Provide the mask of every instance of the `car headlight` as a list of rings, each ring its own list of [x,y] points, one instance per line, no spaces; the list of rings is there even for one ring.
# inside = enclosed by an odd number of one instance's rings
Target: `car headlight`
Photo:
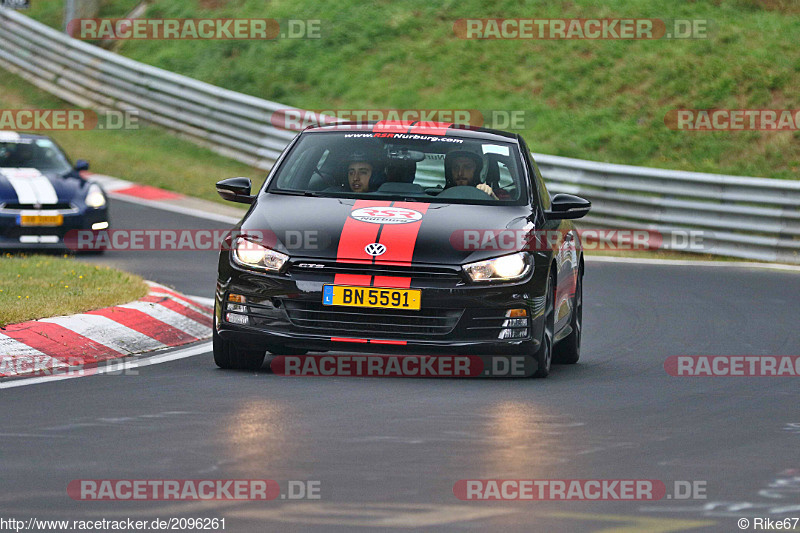
[[[279,272],[289,257],[285,254],[281,253],[254,242],[241,237],[237,237],[234,243],[232,256],[235,262],[245,267],[273,272]]]
[[[106,205],[106,199],[103,193],[101,188],[96,184],[92,184],[89,188],[85,199],[85,203],[88,207],[95,208],[100,208]]]
[[[511,281],[520,279],[528,275],[533,268],[532,260],[527,252],[520,252],[514,254],[464,265],[463,268],[473,282],[490,281]]]

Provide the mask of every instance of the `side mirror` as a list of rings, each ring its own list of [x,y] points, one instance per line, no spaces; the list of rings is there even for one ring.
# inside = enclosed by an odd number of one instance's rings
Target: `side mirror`
[[[255,197],[251,195],[251,182],[249,178],[243,177],[236,177],[227,179],[217,182],[216,189],[219,195],[226,200],[240,203],[251,204],[255,201]]]
[[[546,212],[546,218],[550,220],[571,219],[576,219],[584,216],[589,213],[591,206],[591,202],[583,198],[574,195],[559,193],[554,196],[551,201],[551,209]]]
[[[89,162],[85,160],[81,159],[80,159],[76,161],[74,169],[79,172],[81,171],[85,171],[89,170]]]

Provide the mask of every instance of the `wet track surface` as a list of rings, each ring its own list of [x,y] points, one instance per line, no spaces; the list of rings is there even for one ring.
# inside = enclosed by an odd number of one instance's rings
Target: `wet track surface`
[[[70,519],[143,519],[198,516],[226,518],[226,531],[481,530],[526,531],[737,531],[736,518],[757,516],[779,518],[800,516],[800,424],[798,378],[670,377],[662,365],[670,355],[799,355],[799,274],[729,268],[587,263],[584,290],[584,340],[582,360],[575,366],[557,366],[547,380],[507,379],[484,380],[341,378],[285,378],[266,372],[218,371],[209,354],[138,369],[131,375],[104,375],[1,390],[3,423],[0,433],[0,507],[4,516]],[[318,480],[322,499],[298,502],[80,502],[68,498],[66,484],[75,479],[206,479],[273,479],[285,488],[287,480]],[[707,499],[642,502],[497,502],[461,501],[452,494],[455,481],[474,478],[573,479],[663,479],[670,494],[675,480],[705,482]],[[116,252],[89,260],[130,270],[193,295],[212,297],[215,276],[216,252]],[[226,225],[115,201],[114,221],[117,228],[222,228]]]

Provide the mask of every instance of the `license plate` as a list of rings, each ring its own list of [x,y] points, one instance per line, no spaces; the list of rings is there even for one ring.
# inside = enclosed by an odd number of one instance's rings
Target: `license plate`
[[[56,214],[54,215],[19,215],[19,226],[59,226],[63,225],[63,214]]]
[[[412,310],[421,310],[421,290],[403,289],[330,285],[323,285],[323,304],[331,306],[350,306],[376,308]]]

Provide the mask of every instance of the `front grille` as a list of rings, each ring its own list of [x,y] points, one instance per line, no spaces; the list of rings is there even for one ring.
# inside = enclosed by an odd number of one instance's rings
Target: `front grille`
[[[41,235],[56,236],[63,240],[65,234],[68,230],[62,226],[63,227],[56,227],[36,226],[30,227],[8,226],[0,226],[0,237],[6,239],[19,240],[20,237],[25,236],[37,236]]]
[[[452,332],[463,314],[464,309],[450,309],[430,308],[415,312],[388,309],[344,308],[333,308],[314,302],[287,299],[282,302],[293,326],[316,332],[331,334],[365,335],[371,337],[388,337],[445,336]]]
[[[62,202],[51,204],[30,204],[24,203],[8,202],[0,205],[1,208],[7,210],[70,210],[74,208],[70,202]]]
[[[308,261],[298,261],[290,266],[289,273],[320,273],[369,275],[410,277],[416,279],[422,279],[458,282],[463,281],[460,267],[430,267],[422,265],[402,266],[374,264],[357,264],[310,260]],[[301,268],[296,265],[305,263],[321,264],[324,268]]]

